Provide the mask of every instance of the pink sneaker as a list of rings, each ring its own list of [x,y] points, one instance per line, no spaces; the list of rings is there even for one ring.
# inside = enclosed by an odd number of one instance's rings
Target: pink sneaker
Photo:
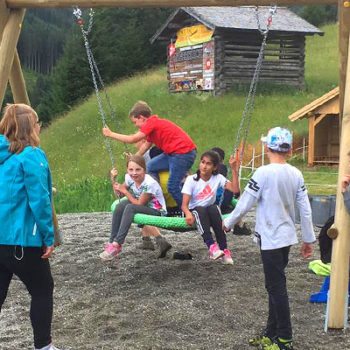
[[[224,249],[224,256],[222,258],[222,263],[224,264],[233,265],[233,261],[231,255],[231,253],[229,249]]]
[[[104,251],[100,254],[100,258],[104,261],[108,261],[112,260],[121,252],[122,248],[122,246],[118,244],[118,245],[115,243],[106,243]]]
[[[224,252],[221,250],[219,248],[216,242],[209,247],[209,255],[210,259],[216,260],[223,256],[224,256]]]

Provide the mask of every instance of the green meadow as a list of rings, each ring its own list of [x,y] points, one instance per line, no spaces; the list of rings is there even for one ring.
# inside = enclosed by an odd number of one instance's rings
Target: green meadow
[[[223,96],[213,96],[209,93],[168,93],[165,67],[160,67],[137,74],[130,78],[118,81],[107,87],[108,94],[116,111],[116,118],[108,118],[108,124],[112,130],[122,133],[134,133],[135,129],[128,119],[128,111],[136,100],[146,100],[152,108],[154,113],[171,120],[179,125],[189,133],[197,145],[199,153],[215,146],[223,148],[228,155],[232,152],[247,93],[247,87],[238,86],[231,92]],[[111,163],[101,131],[102,123],[95,94],[70,110],[67,114],[61,116],[42,132],[42,146],[48,156],[52,170],[54,183],[58,191],[55,201],[58,213],[109,210],[113,197],[108,180],[108,174],[111,167]],[[290,128],[299,140],[307,136],[307,121],[303,120],[293,123],[287,118],[290,114],[327,92],[338,84],[338,28],[335,24],[322,27],[326,35],[307,38],[305,75],[306,87],[304,91],[283,87],[259,84],[255,104],[255,108],[247,143],[256,144],[263,133],[273,126],[282,126]],[[305,173],[306,182],[323,185],[335,184],[337,179],[337,168],[308,169],[299,156],[294,156],[291,162],[297,164]],[[112,148],[117,167],[123,175],[125,168],[125,160],[122,153],[126,150],[133,152],[135,148],[111,141]],[[313,185],[308,188],[311,193],[333,193],[336,189]]]

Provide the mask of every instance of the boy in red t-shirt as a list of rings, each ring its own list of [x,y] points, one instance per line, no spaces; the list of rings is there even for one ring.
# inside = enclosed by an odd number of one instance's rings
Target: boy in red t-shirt
[[[164,152],[149,161],[147,165],[147,172],[154,177],[158,178],[158,171],[169,170],[168,190],[177,203],[181,208],[182,198],[180,187],[183,179],[193,164],[196,156],[196,146],[188,134],[177,125],[166,119],[161,119],[156,115],[152,115],[152,111],[146,102],[138,101],[129,112],[129,116],[134,125],[140,130],[134,134],[130,135],[119,134],[113,132],[107,127],[102,128],[104,136],[112,138],[125,143],[135,143],[143,139],[146,140],[137,153],[138,155],[142,155],[154,144]]]

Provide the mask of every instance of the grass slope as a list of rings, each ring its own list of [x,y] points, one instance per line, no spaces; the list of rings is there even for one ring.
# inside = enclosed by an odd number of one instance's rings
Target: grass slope
[[[152,106],[154,113],[171,120],[187,131],[197,144],[199,153],[214,146],[222,147],[227,153],[231,152],[245,103],[247,88],[237,87],[235,91],[219,97],[214,97],[207,93],[198,94],[190,93],[169,94],[167,88],[166,71],[164,67],[137,74],[131,78],[116,82],[113,86],[108,87],[108,94],[116,109],[117,125],[111,121],[107,121],[111,129],[123,133],[131,133],[135,131],[127,116],[130,108],[136,100],[145,100]],[[54,122],[42,134],[42,146],[47,153],[53,172],[54,182],[60,187],[67,185],[81,186],[95,178],[106,178],[111,165],[101,132],[102,123],[98,113],[96,97],[94,95]],[[336,86],[338,82],[338,58],[337,25],[328,25],[322,28],[326,36],[307,38],[306,49],[306,91],[299,91],[294,89],[264,85],[258,87],[254,113],[248,141],[255,143],[268,128],[279,125],[288,127],[298,135],[307,135],[307,121],[292,123],[286,118],[295,111]],[[112,141],[113,152],[116,156],[117,167],[123,172],[125,162],[122,156],[124,145]],[[129,149],[134,150],[132,144]]]

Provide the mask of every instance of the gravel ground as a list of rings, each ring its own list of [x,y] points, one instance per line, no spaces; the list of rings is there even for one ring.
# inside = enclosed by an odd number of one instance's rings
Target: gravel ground
[[[53,335],[56,345],[69,350],[108,349],[235,349],[248,349],[247,339],[263,328],[267,317],[267,298],[259,253],[250,236],[229,236],[228,241],[233,253],[234,266],[223,265],[219,262],[209,261],[203,242],[196,232],[178,233],[167,231],[163,232],[174,247],[166,259],[156,259],[156,252],[139,250],[135,248],[140,241],[138,228],[132,227],[122,254],[114,263],[102,263],[98,257],[109,234],[111,213],[94,213],[89,214],[68,214],[59,216],[59,222],[65,237],[65,244],[56,250],[51,262],[55,283],[55,301],[53,327]],[[288,284],[294,333],[295,349],[303,350],[332,349],[350,349],[350,340],[348,332],[338,331],[324,333],[325,304],[309,304],[309,294],[318,291],[323,279],[308,271],[306,262],[299,257],[299,247],[294,247],[291,251],[288,273]],[[0,350],[32,349],[32,333],[28,315],[29,299],[27,292],[19,281],[13,280],[0,317]],[[181,261],[172,259],[172,254],[175,250],[192,252],[193,260]],[[253,225],[253,215],[246,220]]]

